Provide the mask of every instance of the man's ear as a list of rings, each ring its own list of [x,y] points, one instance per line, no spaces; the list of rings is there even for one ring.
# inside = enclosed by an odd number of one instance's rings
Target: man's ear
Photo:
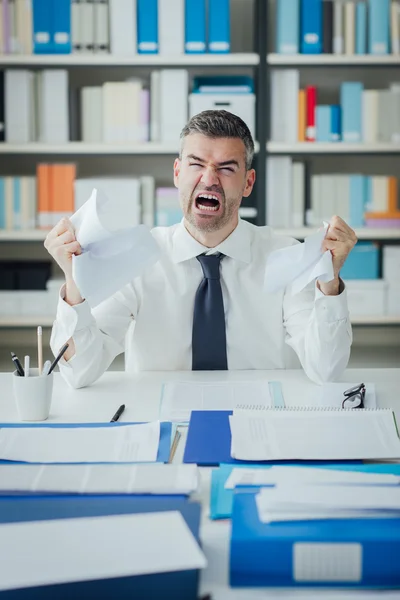
[[[179,177],[181,165],[181,161],[178,157],[174,162],[174,169],[173,167],[174,175],[174,184],[178,189]]]
[[[243,197],[249,197],[251,193],[255,182],[256,176],[255,170],[251,168],[246,174],[246,183],[245,188],[243,193]]]

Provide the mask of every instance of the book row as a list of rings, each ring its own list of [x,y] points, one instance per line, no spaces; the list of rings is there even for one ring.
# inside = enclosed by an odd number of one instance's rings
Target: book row
[[[388,89],[365,89],[364,83],[356,81],[344,81],[335,94],[334,104],[318,104],[319,89],[312,84],[301,90],[299,70],[293,69],[288,70],[273,70],[271,78],[271,140],[278,142],[295,143],[299,141],[366,143],[387,142],[396,144],[400,143],[400,81],[391,83]]]
[[[383,55],[400,53],[400,2],[396,0],[277,0],[276,23],[276,52],[280,54],[344,54],[348,55],[363,54]]]
[[[230,0],[2,0],[2,10],[0,14],[0,52],[7,54],[33,54],[106,53],[123,56],[142,54],[154,54],[177,55],[187,53],[228,53],[230,49]]]

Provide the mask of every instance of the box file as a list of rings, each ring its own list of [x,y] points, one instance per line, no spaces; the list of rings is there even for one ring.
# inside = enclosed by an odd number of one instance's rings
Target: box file
[[[301,24],[300,22],[301,38],[300,46],[302,54],[318,54],[322,53],[322,0],[302,0],[301,7]]]
[[[206,49],[206,0],[186,0],[185,5],[185,52],[194,54],[199,53],[205,53]]]
[[[358,2],[356,5],[356,54],[367,54],[367,7],[366,3],[362,2]]]
[[[137,0],[137,20],[138,28],[137,33],[138,53],[154,54],[158,54],[158,0]]]
[[[208,7],[208,50],[212,53],[226,53],[230,52],[230,0],[209,0]]]
[[[346,82],[341,84],[340,95],[340,100],[342,112],[342,140],[345,142],[349,142],[356,143],[362,141],[362,117],[363,95],[363,84],[359,82]]]
[[[286,54],[290,55],[299,53],[299,37],[300,5],[300,0],[278,0],[277,5],[277,23],[276,27],[277,33],[276,51],[280,54]]]
[[[53,0],[52,13],[52,39],[53,53],[58,54],[67,54],[71,53],[71,4],[70,0]]]
[[[346,261],[341,270],[341,276],[344,280],[349,279],[378,279],[379,275],[379,249],[377,245],[372,242],[358,242],[347,258]]]
[[[50,54],[54,52],[53,39],[53,0],[32,0],[33,22],[33,50],[34,54]]]
[[[390,21],[390,0],[369,0],[368,9],[369,7],[368,32],[368,46],[370,54],[379,55],[384,55],[389,53],[390,49],[389,43]]]

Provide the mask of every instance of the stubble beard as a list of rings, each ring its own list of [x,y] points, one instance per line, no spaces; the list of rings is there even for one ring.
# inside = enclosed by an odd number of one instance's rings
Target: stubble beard
[[[232,219],[236,211],[237,202],[227,202],[224,194],[221,194],[222,198],[221,205],[221,214],[214,217],[202,219],[200,215],[194,215],[193,210],[195,203],[195,194],[193,194],[187,203],[183,202],[187,207],[185,217],[189,224],[199,231],[207,233],[212,233],[218,231],[227,225]]]

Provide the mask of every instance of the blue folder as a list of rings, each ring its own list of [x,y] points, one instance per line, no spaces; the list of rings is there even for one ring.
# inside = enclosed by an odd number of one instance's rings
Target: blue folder
[[[280,54],[288,54],[290,55],[299,53],[300,14],[300,0],[278,0],[276,12],[276,52]]]
[[[179,510],[195,538],[199,542],[199,531],[201,508],[199,504],[180,497],[150,496],[115,496],[117,497],[45,498],[24,498],[0,499],[0,523],[9,523],[70,518],[77,518]],[[148,598],[171,598],[182,600],[196,600],[198,591],[199,573],[196,569],[177,572],[127,577],[44,586],[0,592],[0,600],[71,600],[71,598],[95,598],[99,600],[123,599],[148,600]]]
[[[53,8],[54,10],[53,0],[32,0],[33,39],[33,54],[50,54],[54,53],[53,39]]]
[[[214,520],[231,518],[233,505],[234,494],[234,490],[230,489],[225,489],[225,484],[232,471],[233,468],[254,468],[269,469],[272,465],[260,465],[248,464],[232,465],[222,464],[219,468],[212,471],[210,501],[210,518]],[[340,470],[375,473],[382,473],[400,475],[400,464],[345,464],[341,463],[329,464],[322,464],[312,465],[317,468]],[[254,490],[255,486],[240,486],[240,490]],[[296,464],[296,466],[304,466],[306,469],[308,465],[302,465]]]
[[[158,54],[158,0],[137,0],[137,34],[138,54]]]
[[[321,54],[322,52],[323,14],[322,16],[322,0],[302,0],[301,6],[300,25],[300,41],[301,53],[306,54]]]
[[[256,502],[257,491],[242,490],[238,489],[234,496],[230,553],[230,585],[245,587],[265,586],[274,587],[305,587],[390,588],[400,587],[400,518],[366,519],[343,519],[263,523],[259,520]],[[326,572],[334,574],[324,578]],[[318,562],[319,568],[315,567],[314,561]],[[321,555],[322,548],[326,551]],[[328,567],[333,564],[335,569]],[[342,558],[344,551],[346,559]]]
[[[136,424],[138,423],[122,422],[115,422],[113,423],[52,423],[54,424],[46,423],[35,424],[25,423],[0,423],[0,428],[19,427],[23,428],[30,427],[38,428],[39,427],[67,428],[84,427],[116,427]],[[169,458],[171,443],[171,436],[172,426],[171,422],[160,422],[160,439],[157,457],[157,462],[168,462]],[[0,463],[11,462],[0,459]],[[13,462],[21,462],[19,461],[10,461]]]
[[[205,53],[206,49],[206,4],[205,0],[185,0],[185,52],[193,54],[200,53]]]
[[[209,0],[208,5],[208,49],[210,53],[230,53],[230,0]]]
[[[56,54],[67,54],[71,53],[71,4],[70,0],[53,0],[53,12],[52,35],[52,40],[53,52]]]

